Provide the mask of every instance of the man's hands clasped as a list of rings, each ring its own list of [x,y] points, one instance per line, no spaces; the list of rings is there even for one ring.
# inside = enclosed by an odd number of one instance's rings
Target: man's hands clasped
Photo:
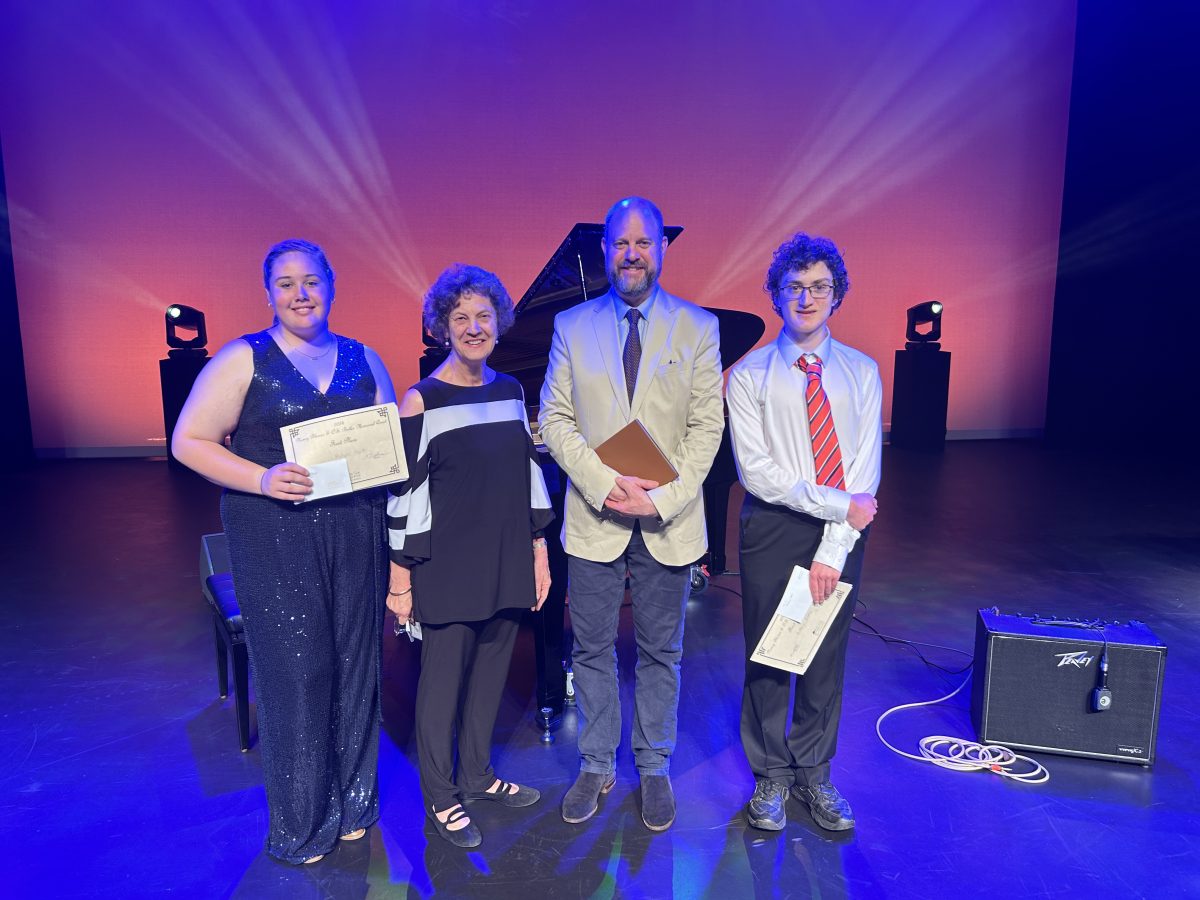
[[[605,501],[606,508],[628,517],[658,516],[658,510],[647,492],[659,486],[659,482],[634,476],[618,476]]]

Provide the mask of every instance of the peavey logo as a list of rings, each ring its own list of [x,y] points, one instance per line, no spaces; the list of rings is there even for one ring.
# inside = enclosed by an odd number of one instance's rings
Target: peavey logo
[[[1118,745],[1117,750],[1128,755],[1145,756],[1145,750],[1140,747],[1131,747]]]
[[[1093,661],[1094,656],[1087,655],[1087,651],[1078,651],[1069,653],[1055,654],[1059,660],[1058,667],[1068,666],[1072,666],[1080,668],[1086,668]]]

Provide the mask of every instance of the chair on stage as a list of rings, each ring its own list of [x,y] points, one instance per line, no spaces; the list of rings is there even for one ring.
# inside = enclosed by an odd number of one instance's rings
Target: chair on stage
[[[228,697],[229,662],[232,657],[235,705],[241,751],[246,752],[249,748],[249,692],[248,659],[242,618],[234,590],[230,569],[226,536],[222,533],[201,536],[200,573],[203,594],[213,613],[218,673],[219,695],[223,700]]]

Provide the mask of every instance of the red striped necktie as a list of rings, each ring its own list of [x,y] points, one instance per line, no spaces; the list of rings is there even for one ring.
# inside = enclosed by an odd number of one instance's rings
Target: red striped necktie
[[[804,354],[794,364],[806,374],[805,394],[814,459],[815,479],[817,484],[832,486],[840,490],[845,490],[845,483],[841,452],[834,425],[830,404],[822,383],[822,361],[814,354]]]

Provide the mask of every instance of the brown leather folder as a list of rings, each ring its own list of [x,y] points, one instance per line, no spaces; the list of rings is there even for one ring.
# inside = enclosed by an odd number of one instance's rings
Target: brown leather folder
[[[661,486],[678,478],[678,473],[639,421],[635,419],[594,449],[603,463],[623,475],[638,477],[657,481]]]

